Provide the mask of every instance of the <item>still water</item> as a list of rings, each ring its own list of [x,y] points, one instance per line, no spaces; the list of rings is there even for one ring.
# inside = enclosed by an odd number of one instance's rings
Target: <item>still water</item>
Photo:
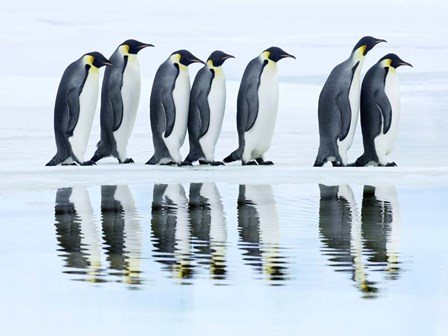
[[[166,335],[182,331],[197,331],[198,319],[204,316],[212,320],[203,324],[212,331],[213,312],[231,322],[214,334],[226,334],[249,327],[246,318],[263,320],[256,326],[251,325],[255,333],[304,331],[319,334],[354,334],[341,324],[316,324],[321,315],[332,321],[342,319],[346,312],[358,317],[357,322],[346,322],[353,327],[364,322],[369,310],[383,317],[396,316],[365,334],[380,332],[382,327],[414,334],[415,330],[432,330],[426,335],[443,335],[447,326],[445,317],[448,312],[447,200],[448,188],[443,186],[392,186],[303,184],[299,185],[241,185],[209,182],[184,184],[79,185],[48,190],[10,193],[8,206],[2,205],[1,267],[5,275],[0,283],[3,291],[0,309],[8,318],[1,328],[7,331],[22,327],[19,320],[26,317],[47,327],[52,315],[62,324],[66,312],[79,316],[79,325],[90,330],[97,322],[121,315],[130,319],[122,324],[138,332],[150,314],[152,330],[161,330],[163,323],[173,323],[174,329]],[[419,314],[421,318],[414,327],[405,323]],[[101,332],[115,331],[113,326],[101,324]],[[295,318],[308,321],[299,327],[295,323]]]
[[[310,226],[299,228],[306,231],[304,238],[300,231],[292,232],[294,223],[305,220],[312,210],[307,208],[302,219],[300,215],[300,208],[307,202],[310,208],[314,200],[298,199],[298,205],[291,199],[287,210],[292,215],[285,218],[280,214],[271,185],[239,185],[238,195],[235,200],[236,218],[227,218],[220,193],[215,183],[191,183],[186,191],[182,184],[154,184],[152,198],[145,209],[138,209],[129,186],[101,186],[99,192],[101,196],[99,216],[97,221],[86,187],[61,188],[56,191],[54,212],[55,232],[58,246],[57,254],[63,261],[62,272],[68,274],[69,279],[96,283],[121,282],[134,289],[154,280],[154,276],[166,277],[180,284],[191,284],[198,279],[209,279],[213,284],[231,285],[244,274],[244,281],[252,280],[261,285],[294,285],[300,275],[296,273],[296,258],[312,247],[303,240],[315,232],[324,264],[345,277],[366,298],[373,298],[382,295],[381,290],[388,287],[388,283],[399,278],[406,267],[410,267],[410,256],[400,254],[400,209],[395,188],[364,186],[359,212],[352,189],[348,185],[334,186],[319,185],[319,194],[317,207],[318,227]],[[149,261],[159,265],[160,271],[156,274],[147,272],[145,265]],[[238,238],[233,242],[227,239],[229,230],[233,230]],[[283,240],[281,223],[284,219],[287,231]],[[244,264],[245,272],[237,269],[238,263]]]

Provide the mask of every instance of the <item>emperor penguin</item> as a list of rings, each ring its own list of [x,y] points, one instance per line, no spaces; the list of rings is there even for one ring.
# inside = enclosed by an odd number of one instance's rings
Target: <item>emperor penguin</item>
[[[394,147],[398,131],[398,126],[400,115],[400,97],[398,80],[396,69],[401,66],[413,66],[402,60],[395,54],[390,53],[384,56],[374,65],[367,72],[362,83],[361,94],[361,126],[363,138],[364,152],[355,162],[355,166],[377,165],[382,166],[396,166],[395,162],[386,162],[386,155],[390,154]]]
[[[115,65],[106,69],[103,81],[101,95],[100,123],[101,127],[101,139],[98,144],[96,152],[89,162],[95,163],[99,160],[105,157],[112,156],[118,159],[119,163],[133,163],[132,158],[127,158],[127,147],[135,122],[140,97],[141,85],[139,62],[137,57],[137,53],[144,48],[154,46],[151,44],[143,43],[133,39],[129,39],[120,44],[109,59]]]
[[[179,150],[185,139],[187,128],[189,103],[190,97],[190,83],[188,65],[195,63],[205,63],[186,50],[180,50],[172,53],[168,59],[158,68],[154,80],[150,100],[150,120],[155,154],[145,163],[150,165],[159,164],[174,164],[181,165],[182,162]]]
[[[319,96],[318,109],[318,116],[320,143],[318,153],[314,165],[316,167],[323,166],[327,161],[331,161],[333,166],[346,166],[348,162],[347,157],[347,150],[351,147],[358,119],[360,99],[360,75],[365,56],[376,44],[387,41],[369,36],[360,39],[353,49],[349,58],[335,67],[331,72],[325,83]]]
[[[54,111],[54,129],[57,151],[56,155],[45,165],[50,166],[54,166],[60,164],[84,164],[84,157],[92,125],[93,119],[97,104],[99,85],[99,68],[113,64],[99,52],[91,52],[84,55],[76,61],[70,64],[63,73],[57,92]]]
[[[228,59],[235,57],[216,49],[208,58],[205,66],[199,70],[196,76],[191,90],[190,99],[188,121],[188,126],[189,142],[190,146],[189,153],[182,164],[189,165],[198,160],[200,164],[223,165],[222,162],[214,160],[215,147],[221,131],[225,108],[226,98],[226,94],[225,77],[222,68],[223,63]]]
[[[277,62],[285,57],[296,58],[278,47],[270,47],[262,52],[259,56],[250,61],[245,70],[239,89],[237,100],[237,127],[239,142],[239,147],[223,160],[227,163],[241,159],[243,165],[272,165],[273,161],[264,161],[264,153],[270,148],[274,130],[278,108],[278,102],[279,92]]]

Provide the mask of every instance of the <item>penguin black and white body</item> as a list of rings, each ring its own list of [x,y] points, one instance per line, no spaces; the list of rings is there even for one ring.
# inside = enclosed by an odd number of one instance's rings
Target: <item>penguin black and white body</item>
[[[94,163],[101,159],[112,155],[121,163],[133,163],[132,159],[127,157],[127,147],[135,122],[140,97],[141,85],[140,68],[137,53],[145,47],[153,47],[153,45],[144,43],[131,39],[125,41],[115,50],[110,59],[114,66],[106,69],[102,85],[101,100],[101,139],[97,146],[98,147],[94,155],[90,161]]]
[[[386,160],[386,155],[390,154],[394,147],[398,131],[398,126],[400,115],[400,100],[399,85],[396,70],[401,65],[412,66],[412,65],[402,60],[395,54],[388,54],[383,57],[373,66],[369,70],[366,74],[363,81],[361,91],[361,125],[363,137],[364,154],[356,160],[355,166],[377,165],[384,166],[397,166],[394,162],[388,163]]]
[[[189,153],[183,163],[185,165],[190,165],[195,161],[199,160],[201,164],[222,165],[222,162],[214,160],[215,147],[222,128],[226,99],[226,92],[225,77],[222,68],[223,63],[228,59],[235,57],[218,50],[210,55],[204,67],[198,71],[192,86],[190,97],[188,124],[189,142],[190,146]]]
[[[88,141],[97,104],[99,85],[99,68],[106,65],[112,65],[112,63],[99,52],[91,52],[84,55],[76,61],[70,64],[64,72],[60,82],[56,97],[54,113],[54,128],[57,151],[56,155],[45,165],[49,166],[54,166],[60,164],[84,164],[84,156]]]
[[[287,57],[296,58],[278,47],[271,47],[262,52],[259,56],[250,61],[244,72],[240,86],[237,99],[237,126],[239,141],[239,145],[237,149],[224,159],[226,163],[238,160],[242,161],[243,165],[250,164],[256,164],[267,165],[274,164],[270,161],[264,161],[264,155],[271,145],[277,115],[279,94],[277,62],[282,59]]]
[[[188,65],[195,63],[205,63],[186,50],[180,50],[171,54],[169,58],[160,66],[156,73],[152,89],[150,100],[150,118],[154,149],[154,154],[146,164],[176,164],[180,165],[182,162],[179,150],[184,142],[187,130],[188,114],[190,95],[190,83]]]
[[[387,41],[367,36],[362,38],[354,47],[349,58],[334,68],[327,79],[323,87],[319,97],[318,112],[320,143],[318,153],[315,161],[314,166],[323,166],[327,161],[331,161],[334,166],[346,166],[348,162],[347,155],[347,151],[351,147],[355,131],[359,113],[360,97],[360,75],[363,63],[366,55],[376,44]]]

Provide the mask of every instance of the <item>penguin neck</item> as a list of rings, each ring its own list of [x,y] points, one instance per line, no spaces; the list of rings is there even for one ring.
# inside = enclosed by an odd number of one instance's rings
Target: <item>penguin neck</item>
[[[181,71],[188,71],[188,67],[180,63],[180,55],[178,54],[172,54],[169,59],[173,65],[175,65],[177,64],[178,69]]]
[[[358,69],[361,69],[365,58],[364,51],[365,48],[361,47],[352,52],[350,59],[352,64],[352,66],[355,66],[358,62]]]
[[[212,61],[210,60],[208,60],[206,65],[208,69],[208,70],[213,72],[214,76],[223,76],[224,74],[222,68],[222,66],[214,66]]]

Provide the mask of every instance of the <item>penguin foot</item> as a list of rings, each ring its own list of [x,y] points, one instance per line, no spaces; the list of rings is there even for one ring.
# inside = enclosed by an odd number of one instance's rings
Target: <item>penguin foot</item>
[[[131,158],[127,158],[122,162],[119,163],[126,164],[133,164],[135,163],[133,159]]]
[[[397,167],[397,164],[394,162],[390,162],[386,164],[386,167]]]
[[[45,165],[48,166],[56,166],[56,162],[52,160],[50,161]]]
[[[254,160],[250,161],[246,161],[248,162],[242,161],[242,164],[243,166],[250,165],[248,166],[257,165],[257,162]]]
[[[62,163],[61,166],[77,166],[78,164],[74,162],[70,163]]]
[[[212,166],[224,166],[225,164],[221,161],[211,161],[208,163]]]
[[[89,161],[85,161],[80,165],[83,166],[92,166],[96,165],[96,162],[91,160],[87,160]]]
[[[200,165],[208,165],[209,163],[209,161],[204,160],[200,160],[198,161]]]
[[[192,166],[193,165],[191,161],[186,161],[186,160],[182,162],[181,165],[182,166]]]
[[[343,167],[344,165],[339,161],[332,161],[332,166],[335,167]]]
[[[160,163],[161,166],[180,166],[178,167],[182,166],[182,164],[180,161],[179,163],[174,161],[170,161],[168,162]]]
[[[257,158],[256,161],[259,165],[273,165],[275,164],[271,161],[266,161],[262,158]]]

